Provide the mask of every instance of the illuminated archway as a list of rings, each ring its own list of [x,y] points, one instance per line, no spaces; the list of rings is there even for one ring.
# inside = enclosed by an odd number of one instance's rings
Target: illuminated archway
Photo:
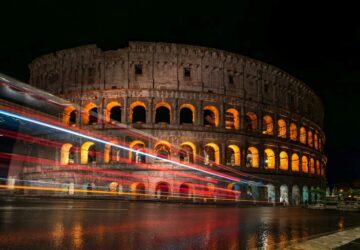
[[[287,205],[289,204],[288,187],[287,185],[281,185],[280,188],[280,203],[284,203],[282,204]]]
[[[225,113],[225,128],[228,129],[234,129],[238,130],[240,128],[240,124],[239,113],[236,109],[232,108],[228,109],[227,109]]]
[[[117,182],[111,182],[109,185],[109,191],[112,192],[117,192],[119,187],[119,183]]]
[[[281,151],[279,157],[280,155],[280,164],[279,169],[284,170],[288,170],[288,155],[285,151]]]
[[[218,109],[214,106],[212,105],[208,105],[203,108],[204,126],[211,127],[218,127],[219,125],[220,117]]]
[[[76,124],[76,113],[77,111],[75,107],[73,106],[68,106],[64,109],[63,116],[63,122],[68,125],[71,125]]]
[[[321,174],[320,161],[318,160],[316,160],[316,175],[321,176]]]
[[[275,169],[275,155],[273,150],[268,148],[264,150],[264,167],[267,169]]]
[[[179,157],[180,162],[185,163],[194,163],[196,158],[196,147],[194,143],[190,142],[184,142],[180,144],[180,148]]]
[[[297,141],[298,139],[297,126],[296,124],[292,122],[290,125],[290,139],[294,141]]]
[[[299,158],[298,154],[294,153],[293,152],[291,159],[291,170],[294,172],[299,172]]]
[[[240,148],[236,145],[230,145],[227,147],[226,156],[226,163],[227,165],[236,166],[240,166],[241,158],[240,152]]]
[[[308,173],[308,159],[305,155],[303,156],[302,157],[302,172],[304,173]]]
[[[272,184],[268,184],[266,185],[267,191],[267,196],[268,196],[267,198],[269,203],[274,203],[276,202],[275,189],[274,185]]]
[[[81,164],[85,164],[92,163],[96,162],[96,156],[95,143],[93,142],[86,142],[82,144],[81,149],[81,161],[80,159]]]
[[[296,185],[295,184],[292,188],[292,204],[297,206],[298,204],[299,206],[301,198],[300,194],[300,190],[298,186]]]
[[[205,145],[204,150],[204,164],[207,165],[211,165],[213,161],[214,162],[217,164],[220,164],[220,150],[218,145],[214,143],[209,143]]]
[[[314,148],[318,150],[319,148],[318,136],[315,132],[314,134]]]
[[[138,101],[134,101],[136,102],[131,103],[130,108],[130,112],[129,116],[131,123],[146,123],[146,106],[144,102]]]
[[[143,152],[145,148],[145,143],[141,141],[137,140],[135,140],[129,144],[129,148],[137,151],[135,152],[129,151],[129,160],[136,163],[145,163],[146,159],[145,155],[144,155],[138,152]]]
[[[245,120],[246,118],[246,130],[251,131],[256,131],[257,127],[257,116],[252,112],[247,112],[246,115]]]
[[[112,120],[117,122],[121,122],[121,104],[118,102],[114,101],[109,103],[108,103],[106,107],[105,117],[105,121],[109,123]]]
[[[304,144],[306,144],[306,129],[303,127],[301,127],[300,130],[300,142]]]
[[[305,204],[309,203],[309,190],[307,186],[303,186],[303,203]]]
[[[308,139],[307,137],[308,141],[308,146],[313,147],[313,134],[311,130],[309,130],[308,133]]]
[[[62,165],[66,165],[71,164],[75,162],[75,152],[76,154],[75,148],[72,144],[68,143],[62,145],[61,149],[60,160],[60,164]]]
[[[247,151],[246,162],[246,166],[249,167],[258,168],[259,166],[259,156],[258,149],[254,147],[249,147]]]
[[[191,184],[187,183],[182,183],[179,188],[179,195],[182,196],[187,197],[191,197],[192,195],[192,189]]]
[[[164,102],[160,102],[155,105],[155,123],[165,123],[170,124],[171,114],[171,107],[168,103]]]
[[[314,175],[315,173],[315,162],[313,158],[310,158],[310,174]]]
[[[192,104],[189,104],[185,103],[187,104],[182,104],[180,107],[180,124],[194,124],[195,122],[196,109],[195,108]]]
[[[136,193],[136,194],[135,198],[139,199],[144,197],[145,192],[146,188],[145,190],[145,185],[142,183],[138,183],[139,182],[135,183],[132,183],[130,187],[130,189],[132,193]]]
[[[156,197],[159,199],[166,199],[170,194],[170,187],[169,183],[165,182],[160,182],[156,185],[155,194],[156,192]]]
[[[83,110],[82,115],[83,124],[86,125],[96,124],[98,121],[98,108],[96,104],[92,103],[87,103],[89,104],[86,104]]]
[[[262,133],[265,134],[269,135],[273,135],[273,120],[271,116],[269,115],[265,115],[263,118],[263,129]]]
[[[160,141],[155,144],[154,150],[157,157],[165,159],[169,159],[170,158],[171,150],[171,144],[168,142],[164,141]]]
[[[286,127],[286,123],[284,119],[279,119],[278,122],[278,137],[282,138],[286,138],[286,132],[287,134]]]

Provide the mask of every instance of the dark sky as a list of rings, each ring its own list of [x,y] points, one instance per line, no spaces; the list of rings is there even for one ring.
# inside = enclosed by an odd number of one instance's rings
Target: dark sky
[[[217,48],[245,55],[263,61],[281,68],[311,86],[322,99],[325,107],[325,131],[327,136],[326,153],[328,157],[328,179],[330,183],[353,180],[360,177],[360,121],[359,117],[360,99],[360,16],[355,5],[347,1],[289,1],[256,0],[244,1],[149,1],[136,0],[130,1],[114,0],[93,2],[77,0],[71,1],[59,0],[27,1],[12,0],[0,2],[1,17],[0,26],[0,71],[16,78],[27,81],[28,75],[27,65],[35,57],[61,49],[94,43],[103,49],[115,49],[127,46],[127,42],[133,40],[183,43]]]

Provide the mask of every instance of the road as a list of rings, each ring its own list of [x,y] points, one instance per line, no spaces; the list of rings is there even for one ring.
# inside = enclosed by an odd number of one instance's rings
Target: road
[[[100,200],[22,199],[6,201],[0,199],[0,249],[240,249],[285,247],[288,243],[292,243],[355,226],[360,226],[360,213],[318,210],[311,210],[303,208],[263,207],[241,207],[141,202],[132,202]]]

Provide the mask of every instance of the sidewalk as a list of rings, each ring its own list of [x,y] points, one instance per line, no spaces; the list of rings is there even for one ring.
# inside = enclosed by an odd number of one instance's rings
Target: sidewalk
[[[316,250],[327,249],[336,249],[341,250],[360,249],[360,226],[355,228],[339,232],[313,239],[298,243],[289,245],[287,249],[307,250],[318,249]]]

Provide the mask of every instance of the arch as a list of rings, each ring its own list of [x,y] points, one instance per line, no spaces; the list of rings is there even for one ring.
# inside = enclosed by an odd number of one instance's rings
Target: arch
[[[308,160],[307,156],[303,155],[301,160],[302,162],[302,172],[304,173],[308,173]]]
[[[190,142],[184,142],[180,144],[180,148],[179,157],[180,162],[185,163],[194,163],[196,158],[196,147],[194,143]]]
[[[265,115],[263,118],[263,129],[262,133],[265,134],[269,135],[273,135],[273,118],[269,115]]]
[[[275,155],[273,150],[268,148],[264,150],[264,167],[268,169],[275,169]]]
[[[290,122],[290,139],[294,141],[297,141],[298,139],[297,126],[296,124],[292,122],[291,124]]]
[[[317,151],[319,149],[319,145],[318,136],[315,132],[314,135],[314,147]]]
[[[209,143],[205,145],[204,150],[204,164],[207,165],[212,165],[212,162],[215,162],[216,164],[220,164],[220,149],[218,145],[214,143]]]
[[[259,166],[259,156],[258,149],[254,147],[249,147],[247,151],[246,162],[246,166],[249,167],[258,168]]]
[[[109,102],[106,106],[105,119],[105,121],[109,123],[112,120],[117,122],[121,122],[121,105],[120,103],[116,101],[111,101],[113,102]]]
[[[110,192],[117,192],[119,187],[119,183],[117,182],[111,182],[108,187]]]
[[[145,185],[143,183],[135,182],[137,183],[132,183],[130,187],[132,193],[136,193],[136,194],[135,198],[138,199],[142,198],[146,192]]]
[[[167,198],[170,194],[170,187],[169,183],[165,182],[160,182],[158,183],[157,183],[155,191],[156,197],[159,199],[167,199]]]
[[[131,103],[130,108],[130,112],[129,116],[131,123],[146,123],[146,106],[144,102],[138,101],[134,101],[136,102]]]
[[[306,144],[306,129],[303,127],[301,127],[300,130],[300,142],[304,144]]]
[[[308,131],[308,136],[307,140],[308,142],[308,146],[313,147],[313,134],[311,130]]]
[[[171,144],[169,142],[165,141],[160,141],[156,143],[154,147],[154,150],[156,154],[156,156],[161,158],[168,159],[170,158],[171,150]]]
[[[144,151],[145,147],[145,143],[139,140],[134,140],[129,144],[129,148],[137,151],[135,152],[129,151],[129,160],[136,163],[145,163],[145,159],[146,159],[145,155],[138,153]]]
[[[63,165],[67,165],[75,162],[75,148],[72,144],[68,143],[64,143],[61,148],[60,159],[60,164]]]
[[[280,162],[279,169],[284,170],[288,170],[288,155],[285,151],[281,151],[279,155],[280,157]]]
[[[192,195],[192,189],[190,184],[188,183],[182,183],[179,188],[179,195],[182,196],[187,197],[191,197]]]
[[[233,108],[230,108],[226,110],[225,115],[225,128],[228,129],[234,129],[239,130],[240,126],[240,122],[239,113],[237,110]]]
[[[71,125],[76,124],[77,119],[76,114],[77,111],[75,107],[73,106],[68,106],[64,109],[63,114],[63,120],[62,118],[64,124]]]
[[[240,149],[237,145],[231,144],[233,145],[228,145],[226,153],[226,163],[227,165],[236,166],[240,166],[241,158]]]
[[[85,164],[92,163],[96,162],[96,153],[95,144],[96,143],[87,141],[88,142],[84,142],[81,147],[81,153],[80,160],[81,164]]]
[[[320,161],[318,160],[316,160],[316,175],[321,176],[321,174]]]
[[[83,110],[82,119],[84,125],[88,125],[95,124],[98,122],[98,108],[96,104],[92,103],[87,103],[89,104],[86,104]]]
[[[294,172],[299,172],[299,158],[298,154],[294,153],[293,152],[291,159],[291,170]]]
[[[289,204],[288,187],[287,185],[281,185],[280,188],[280,203],[284,203],[282,204],[287,205]]]
[[[120,161],[120,149],[113,147],[112,147],[108,144],[107,143],[104,147],[104,163],[116,162]]]
[[[295,184],[292,188],[292,204],[297,206],[298,204],[299,206],[301,198],[300,191],[300,190],[298,186],[296,185]]]
[[[305,204],[309,203],[309,190],[307,186],[303,186],[302,195],[303,199],[303,203]]]
[[[267,191],[267,199],[269,203],[273,203],[273,205],[276,201],[275,190],[275,188],[273,184],[268,184],[266,185]]]
[[[310,165],[309,163],[310,170],[310,174],[314,175],[315,173],[315,163],[314,158],[310,158]]]
[[[278,137],[282,138],[286,138],[287,129],[286,128],[286,123],[284,119],[279,119],[277,123],[278,123]]]
[[[214,106],[212,105],[205,105],[203,109],[204,118],[203,123],[204,121],[204,126],[213,127],[217,127],[219,126],[220,118],[219,110]]]
[[[165,123],[170,124],[171,114],[171,109],[172,111],[170,104],[169,104],[165,102],[158,102],[155,106],[155,123]]]
[[[194,124],[195,122],[196,109],[195,109],[194,105],[186,103],[180,106],[180,124],[185,123]]]
[[[245,117],[246,123],[246,130],[251,131],[256,131],[257,127],[257,116],[252,112],[247,112],[246,115],[246,119]]]

